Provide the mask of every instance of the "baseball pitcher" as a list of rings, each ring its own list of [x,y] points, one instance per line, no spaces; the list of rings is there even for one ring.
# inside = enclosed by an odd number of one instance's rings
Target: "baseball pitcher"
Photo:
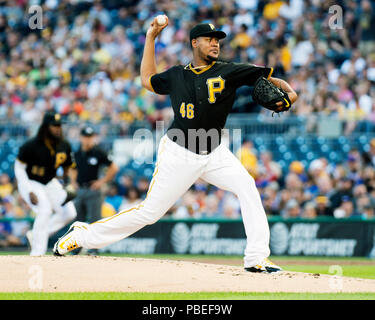
[[[220,39],[225,38],[226,34],[218,30],[211,24],[197,24],[190,32],[190,43],[193,53],[193,61],[185,66],[175,66],[161,73],[156,73],[155,50],[155,39],[168,24],[168,18],[164,25],[158,25],[156,17],[147,31],[141,70],[142,85],[152,92],[170,96],[174,113],[174,120],[166,134],[161,140],[158,151],[157,162],[146,198],[142,203],[108,218],[97,221],[92,224],[74,223],[62,238],[57,241],[54,248],[55,254],[62,255],[79,246],[87,248],[100,248],[129,236],[144,226],[158,221],[164,214],[189,188],[199,178],[222,189],[233,192],[239,199],[247,240],[247,244],[244,255],[244,268],[250,272],[279,272],[280,268],[267,259],[270,253],[269,246],[269,226],[256,185],[254,180],[233,154],[221,141],[222,130],[234,102],[236,89],[242,85],[254,86],[258,80],[262,79],[257,91],[263,91],[260,101],[267,107],[276,112],[287,111],[297,98],[296,92],[282,79],[271,78],[272,68],[261,67],[248,64],[219,62],[218,58],[220,53]]]

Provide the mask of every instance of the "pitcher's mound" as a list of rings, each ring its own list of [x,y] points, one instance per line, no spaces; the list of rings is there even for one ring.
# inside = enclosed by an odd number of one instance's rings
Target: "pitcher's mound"
[[[134,258],[79,256],[58,257],[48,256],[39,257],[21,256],[0,256],[0,292],[20,292],[31,291],[54,292],[72,292],[76,291],[87,292],[99,291],[128,292],[214,292],[222,291],[227,292],[375,292],[375,280],[362,279],[292,272],[285,271],[278,274],[254,274],[244,271],[242,267],[192,262]]]

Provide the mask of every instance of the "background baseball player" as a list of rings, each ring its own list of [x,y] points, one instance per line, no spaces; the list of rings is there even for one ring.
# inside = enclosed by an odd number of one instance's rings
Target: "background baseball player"
[[[97,145],[97,136],[93,126],[87,125],[82,128],[80,135],[80,148],[74,153],[74,157],[76,164],[76,168],[72,169],[70,177],[71,179],[70,183],[77,189],[77,196],[73,199],[77,212],[77,220],[80,221],[91,223],[101,218],[101,214],[103,198],[101,188],[108,182],[112,180],[118,171],[118,167],[109,157],[106,152]],[[106,173],[100,178],[100,170],[103,166],[107,168]]]
[[[245,270],[253,272],[276,272],[282,270],[267,259],[270,253],[269,246],[269,227],[259,194],[253,179],[239,161],[221,141],[221,133],[234,101],[236,89],[243,85],[254,85],[259,78],[266,77],[288,93],[286,98],[276,104],[281,107],[285,104],[289,106],[297,99],[297,95],[284,80],[270,78],[273,69],[246,64],[225,63],[217,61],[220,53],[219,40],[227,36],[224,32],[216,30],[212,24],[198,24],[190,31],[190,42],[193,52],[193,62],[185,66],[175,66],[162,73],[156,73],[155,50],[155,39],[168,24],[167,18],[165,25],[158,25],[156,17],[147,32],[141,68],[141,79],[144,87],[159,94],[169,94],[174,112],[174,121],[160,142],[155,169],[146,198],[141,204],[119,213],[109,218],[100,220],[90,225],[81,223],[74,223],[65,235],[57,241],[54,247],[55,254],[61,255],[77,247],[100,248],[126,237],[148,224],[152,224],[161,218],[164,214],[189,188],[199,178],[218,187],[235,193],[239,199],[247,238],[244,261]]]
[[[59,230],[76,217],[76,208],[71,200],[74,194],[66,191],[56,177],[56,172],[59,167],[63,167],[66,175],[70,167],[75,165],[71,157],[71,147],[69,143],[63,139],[61,124],[61,117],[58,113],[46,113],[35,137],[31,138],[21,146],[15,164],[15,174],[20,195],[31,208],[36,215],[32,230],[28,237],[31,242],[31,250],[30,255],[37,256],[46,254],[49,236]]]

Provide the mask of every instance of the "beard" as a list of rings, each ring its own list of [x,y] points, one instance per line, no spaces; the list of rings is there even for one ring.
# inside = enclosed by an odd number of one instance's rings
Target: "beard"
[[[209,62],[217,61],[218,59],[218,57],[214,57],[210,55],[207,55],[207,58]]]
[[[52,141],[53,143],[57,144],[62,141],[62,135],[56,135],[52,133],[48,128],[46,131],[46,138]]]
[[[205,54],[200,50],[202,49],[198,48],[198,54],[203,61],[205,61],[205,63],[210,64],[213,62],[218,60],[218,57],[215,57],[209,54]]]
[[[210,55],[208,55],[204,58],[206,59],[204,59],[207,64],[211,64],[213,62],[218,60],[218,57],[214,57]]]

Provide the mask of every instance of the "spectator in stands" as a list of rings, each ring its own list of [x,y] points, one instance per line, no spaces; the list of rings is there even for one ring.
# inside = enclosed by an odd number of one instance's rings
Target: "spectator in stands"
[[[139,193],[140,198],[143,199],[146,197],[149,187],[149,180],[147,177],[141,176],[138,180],[136,184],[136,187]]]
[[[324,216],[333,217],[333,211],[330,205],[329,200],[327,196],[323,194],[324,195],[318,195],[315,199],[316,206],[316,210],[317,216]]]
[[[301,17],[303,13],[304,5],[303,0],[288,0],[284,2],[284,3],[280,8],[279,13],[280,17],[282,17],[289,20],[293,20],[292,21]]]
[[[360,182],[354,186],[353,191],[354,206],[357,212],[361,212],[364,206],[367,205],[374,206],[375,208],[375,203],[374,199],[371,198],[368,192],[367,186],[364,183]]]
[[[306,202],[303,207],[303,211],[301,215],[301,217],[309,219],[314,219],[318,216],[316,208],[316,204],[312,201],[308,201],[310,202]]]
[[[253,177],[255,179],[257,178],[258,170],[258,160],[256,155],[256,151],[254,147],[254,145],[252,141],[248,139],[244,139],[241,147],[236,153],[237,158],[239,159],[242,164]]]
[[[195,200],[197,208],[197,210],[200,214],[204,213],[204,212],[206,208],[206,197],[208,193],[208,191],[207,184],[201,180],[200,180],[196,182],[193,187],[195,192],[194,191],[195,196]]]
[[[120,176],[118,180],[118,189],[119,195],[123,196],[127,196],[129,189],[134,186],[134,175],[136,174],[128,172],[130,173],[126,173]]]
[[[88,86],[88,98],[91,99],[101,98],[101,97],[109,101],[112,97],[114,92],[112,83],[105,72],[101,71],[102,72],[98,72],[95,76],[90,82]]]
[[[21,239],[17,236],[12,233],[13,232],[12,227],[12,223],[7,221],[5,222],[0,222],[0,247],[13,246],[18,246],[22,244]],[[1,200],[0,205],[0,217],[10,218],[14,216],[13,211],[13,205],[12,201],[11,196],[9,196]]]
[[[322,112],[328,115],[328,116],[335,117],[339,119],[343,119],[345,115],[346,112],[345,107],[339,100],[336,94],[329,94],[327,97],[326,103],[326,107]]]
[[[280,215],[280,212],[276,209],[274,204],[275,200],[275,196],[271,196],[273,195],[269,193],[271,192],[264,191],[262,194],[262,200],[263,206],[267,216],[276,216]]]
[[[123,206],[124,199],[119,193],[118,187],[116,183],[112,182],[108,184],[108,186],[107,190],[105,194],[104,202],[111,205],[113,208],[115,213],[120,211],[120,207]],[[128,193],[132,190],[130,189],[129,188]]]
[[[10,221],[10,225],[12,238],[12,245],[19,245],[27,243],[26,239],[26,235],[30,227],[30,222],[25,220],[15,220],[17,219],[25,218],[26,214],[22,207],[18,205],[16,199],[12,196],[8,196],[3,199],[3,209],[4,209],[3,213],[6,218],[13,218],[14,220]]]
[[[234,16],[233,20],[234,26],[238,29],[235,31],[238,31],[244,24],[246,27],[246,29],[253,27],[254,23],[254,18],[252,12],[252,11],[245,9],[247,8],[240,7],[237,14]]]
[[[230,45],[233,49],[238,50],[244,50],[248,48],[251,44],[252,40],[249,34],[248,33],[248,27],[246,24],[242,24],[239,28],[239,30],[237,34],[236,34],[234,38],[230,43]]]
[[[263,11],[263,15],[265,19],[270,20],[274,20],[278,18],[279,16],[279,11],[281,7],[282,7],[284,3],[283,1],[275,0],[269,0],[264,7]]]
[[[342,63],[339,70],[341,74],[347,75],[351,73],[353,73],[359,76],[366,67],[366,60],[362,57],[359,49],[354,49],[352,52],[351,56]]]
[[[361,1],[361,6],[358,14],[360,33],[359,49],[364,56],[366,56],[375,51],[375,35],[373,31],[375,28],[375,9],[374,4],[370,2],[372,1],[366,0]]]
[[[335,190],[331,196],[330,196],[329,200],[331,204],[332,208],[336,208],[340,206],[343,198],[345,196],[350,199],[353,198],[352,187],[353,189],[353,181],[346,177],[342,177],[338,182],[338,184],[335,189]]]
[[[333,184],[332,180],[330,176],[322,176],[317,179],[317,190],[319,194],[323,194],[327,196],[328,197],[332,194],[333,190]]]
[[[373,167],[371,166],[365,166],[363,170],[362,175],[363,182],[365,185],[368,191],[368,193],[370,193],[375,190],[375,172]]]
[[[300,205],[296,199],[292,198],[286,203],[286,205],[285,210],[283,216],[285,218],[296,218],[300,217],[301,212],[301,208]]]
[[[288,167],[289,173],[293,173],[297,175],[300,180],[304,183],[307,182],[308,179],[307,174],[306,174],[304,165],[299,161],[292,161]]]
[[[313,56],[314,49],[310,39],[306,39],[302,33],[300,33],[296,35],[295,40],[296,42],[292,50],[292,66],[296,68],[307,66],[313,59],[312,54]]]
[[[193,191],[192,190],[188,190],[182,197],[183,198],[179,199],[177,204],[175,208],[175,212],[173,212],[173,217],[178,219],[193,218],[200,218],[200,213],[198,210],[198,206],[195,200],[195,196]]]
[[[363,194],[354,199],[354,208],[356,215],[362,216],[365,212],[365,208],[369,207],[373,207],[373,205],[371,202],[371,200],[368,194]]]
[[[355,153],[349,153],[347,161],[347,177],[355,182],[360,181],[361,179],[361,159],[359,154]]]
[[[4,199],[12,194],[14,190],[14,187],[10,180],[9,174],[3,173],[0,175],[0,198],[3,199]]]
[[[218,200],[217,207],[216,217],[238,218],[240,213],[240,207],[238,198],[235,196],[230,192],[219,189],[213,186],[210,186],[209,196],[210,195],[214,195],[217,199]]]
[[[340,205],[334,210],[333,214],[335,218],[346,218],[353,217],[355,214],[354,205],[351,198],[349,196],[345,195],[343,196],[342,196]]]
[[[133,187],[132,187],[128,190],[127,195],[119,207],[119,210],[117,211],[122,211],[134,206],[140,203],[141,201],[140,194],[137,188]]]
[[[370,148],[371,149],[367,152],[364,152],[362,155],[363,160],[365,165],[370,165],[374,167],[375,167],[375,138],[371,139],[369,144]]]
[[[260,162],[259,167],[263,170],[264,174],[263,177],[266,181],[270,182],[279,180],[282,174],[282,171],[280,166],[277,162],[273,160],[273,156],[271,151],[264,151],[260,153]]]
[[[365,205],[360,213],[362,218],[367,219],[375,219],[375,211],[373,206],[369,205]]]
[[[235,219],[239,219],[240,217],[240,204],[238,199],[233,193],[229,192],[225,192],[225,196],[222,209],[223,211],[222,217],[224,218]]]
[[[218,207],[219,201],[217,197],[213,194],[208,194],[206,198],[205,196],[205,206],[203,210],[202,211],[202,218],[214,218],[218,216]],[[226,212],[224,207],[224,209],[224,216]],[[230,217],[229,215],[228,218]]]
[[[229,205],[224,207],[224,211],[223,218],[230,219],[240,219],[241,216],[240,215],[239,211],[234,207]]]
[[[298,201],[298,203],[302,203],[304,201],[303,184],[303,183],[297,174],[291,173],[289,173],[285,178],[285,188],[289,191],[292,198]]]
[[[316,181],[318,178],[323,177],[327,177],[328,175],[326,165],[327,167],[326,161],[323,160],[325,159],[320,158],[313,160],[310,164],[308,170],[308,174]]]

